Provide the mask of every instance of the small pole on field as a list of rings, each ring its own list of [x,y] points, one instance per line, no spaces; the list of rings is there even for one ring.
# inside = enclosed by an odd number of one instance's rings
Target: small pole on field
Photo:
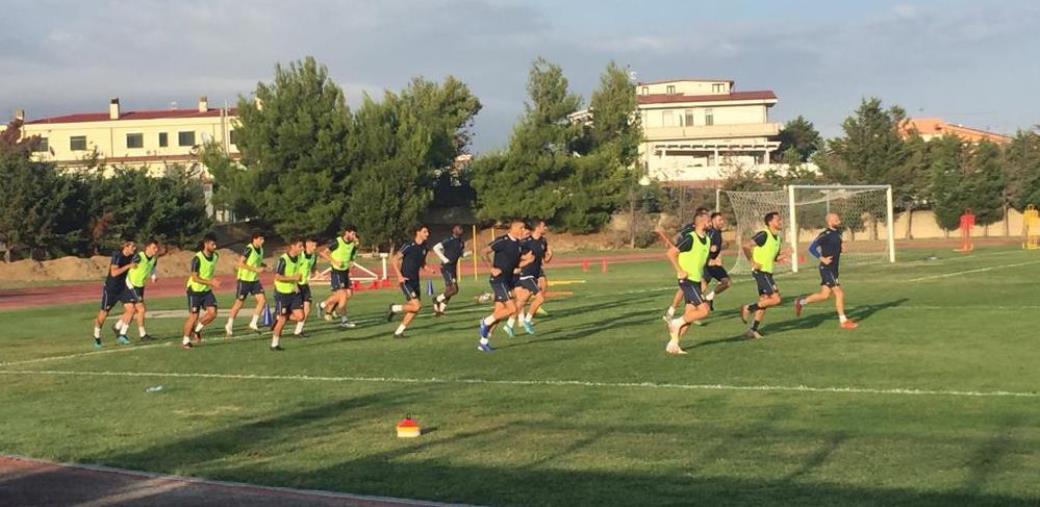
[[[475,223],[472,227],[473,251],[473,275],[474,281],[478,280],[477,270],[478,268],[477,251],[478,247],[477,234],[477,226]]]

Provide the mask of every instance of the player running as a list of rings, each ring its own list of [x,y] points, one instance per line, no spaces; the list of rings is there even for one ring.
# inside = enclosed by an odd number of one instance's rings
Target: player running
[[[138,301],[137,296],[128,285],[127,278],[127,273],[137,265],[135,254],[135,243],[131,240],[124,240],[120,248],[113,252],[103,288],[100,309],[96,317],[93,334],[95,348],[102,348],[101,331],[112,308],[117,304],[122,303],[124,308],[124,313],[112,328],[116,334],[118,343],[125,345],[131,343],[126,335],[134,308]]]
[[[329,244],[326,248],[319,252],[320,257],[329,262],[331,266],[331,295],[319,305],[319,311],[326,321],[332,321],[338,313],[341,327],[352,328],[357,325],[349,320],[346,313],[348,300],[352,297],[352,290],[349,272],[353,262],[357,255],[359,246],[359,239],[355,227],[351,225],[346,225],[342,234]]]
[[[688,354],[680,345],[680,336],[684,335],[692,323],[707,317],[711,308],[701,295],[701,285],[704,274],[704,267],[709,257],[711,243],[706,231],[710,217],[705,209],[694,216],[694,230],[685,234],[676,245],[671,246],[666,254],[676,271],[679,288],[683,294],[686,308],[681,316],[671,319],[668,323],[668,328],[670,340],[666,347],[666,353],[676,355]]]
[[[127,277],[128,285],[137,297],[138,301],[134,306],[134,316],[136,320],[141,341],[149,341],[155,339],[147,334],[145,326],[146,313],[145,298],[145,286],[149,279],[154,282],[160,245],[156,239],[149,239],[145,245],[144,251],[138,251],[135,255],[136,265],[129,270]],[[124,328],[122,334],[127,335],[127,329]]]
[[[251,236],[251,241],[245,248],[238,260],[236,276],[236,299],[231,307],[225,330],[228,337],[232,336],[234,321],[248,296],[254,296],[256,303],[250,323],[248,327],[256,333],[261,333],[258,323],[266,306],[266,296],[260,280],[260,275],[267,266],[263,263],[264,255],[263,245],[266,239],[261,232],[254,232]]]
[[[664,242],[670,247],[678,243],[691,232],[695,229],[694,220],[682,226],[672,240],[668,240],[667,236],[663,236],[661,232],[658,232]],[[685,296],[681,289],[677,289],[674,295],[670,305],[667,309],[665,315],[661,318],[667,322],[674,318],[675,308],[683,302]],[[708,212],[707,208],[701,207],[697,207],[694,213],[694,217],[701,213]]]
[[[522,256],[520,242],[525,233],[525,222],[515,218],[510,224],[509,231],[496,239],[482,250],[483,259],[491,266],[491,275],[489,281],[494,298],[494,312],[480,321],[479,330],[480,341],[477,347],[479,351],[490,353],[496,350],[489,344],[489,336],[498,322],[515,314],[517,309],[512,295],[514,270],[525,266],[534,260],[530,253]]]
[[[710,221],[707,233],[711,246],[701,290],[706,292],[712,279],[717,281],[714,289],[704,295],[704,299],[708,303],[710,308],[714,311],[714,300],[715,296],[725,291],[732,285],[731,280],[723,264],[720,255],[725,246],[722,236],[722,231],[726,224],[725,217],[719,212],[713,212],[710,216]]]
[[[808,250],[810,254],[819,260],[819,270],[821,278],[821,286],[819,292],[796,299],[795,306],[796,316],[800,316],[806,304],[826,301],[833,292],[841,329],[855,329],[859,325],[846,317],[844,310],[844,291],[838,279],[840,255],[844,252],[844,247],[841,228],[841,217],[836,213],[828,213],[825,218],[827,226],[810,245]]]
[[[387,322],[392,321],[394,314],[404,312],[404,316],[401,323],[394,333],[394,338],[404,338],[404,332],[415,316],[422,309],[421,296],[420,270],[426,265],[426,258],[428,253],[427,242],[429,235],[429,228],[424,225],[419,225],[413,229],[413,240],[405,244],[394,256],[391,264],[397,275],[400,288],[405,298],[405,305],[393,304],[389,305],[387,316]]]
[[[457,273],[458,261],[467,255],[465,251],[465,242],[462,238],[464,230],[460,225],[453,225],[450,236],[433,246],[433,251],[441,261],[441,273],[445,284],[443,293],[437,296],[434,301],[433,309],[436,316],[444,315],[447,304],[459,291]]]
[[[299,262],[304,250],[304,243],[302,239],[294,239],[289,244],[286,252],[279,257],[276,267],[274,279],[276,307],[275,312],[275,321],[272,332],[272,339],[269,350],[279,352],[284,350],[280,345],[281,334],[287,321],[291,320],[298,323],[304,319],[303,300],[300,293],[300,282],[302,278],[302,270]]]
[[[547,282],[542,264],[549,262],[552,257],[552,252],[545,237],[547,226],[544,220],[537,220],[534,225],[529,236],[521,242],[521,253],[530,253],[533,257],[532,262],[521,268],[519,282],[516,288],[516,316],[528,334],[534,334],[533,317],[544,302]],[[530,307],[526,315],[524,311],[525,306],[530,301]],[[512,325],[512,318],[506,325],[511,329]]]
[[[752,239],[744,244],[744,252],[746,256],[752,263],[752,275],[756,282],[759,297],[756,303],[742,306],[740,310],[741,319],[746,323],[753,313],[753,320],[746,334],[747,338],[758,339],[764,336],[759,329],[767,308],[779,305],[781,301],[781,295],[773,279],[774,266],[776,262],[786,262],[786,256],[781,253],[781,239],[779,235],[782,226],[782,222],[779,212],[772,211],[763,216],[766,227],[754,235]]]
[[[317,243],[314,239],[308,238],[304,243],[303,251],[299,255],[299,272],[301,276],[299,284],[299,291],[302,302],[303,315],[303,319],[297,322],[293,334],[297,337],[305,337],[303,332],[305,323],[310,316],[312,304],[312,294],[309,281],[315,272],[318,258],[317,251]]]
[[[201,333],[204,327],[213,321],[217,315],[217,301],[212,289],[220,288],[220,281],[214,277],[219,257],[217,252],[216,237],[212,234],[208,234],[203,238],[201,250],[193,257],[191,265],[191,274],[187,281],[186,286],[189,314],[183,327],[182,347],[189,350],[193,347],[192,342],[199,345],[203,339]],[[204,308],[205,312],[199,316]]]

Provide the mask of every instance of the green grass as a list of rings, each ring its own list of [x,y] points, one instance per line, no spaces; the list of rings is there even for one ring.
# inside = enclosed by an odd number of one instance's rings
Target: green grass
[[[166,345],[118,347],[109,336],[103,353],[91,353],[89,336],[94,304],[1,313],[0,365],[0,451],[45,458],[264,484],[492,505],[763,505],[1039,505],[1040,497],[1040,344],[1037,331],[1037,252],[987,249],[965,258],[944,250],[906,252],[902,264],[843,268],[851,315],[862,323],[857,331],[839,331],[831,306],[822,303],[795,320],[789,298],[816,289],[815,272],[777,277],[787,301],[767,315],[764,341],[743,341],[735,308],[755,298],[746,276],[718,301],[720,311],[686,337],[689,357],[667,357],[662,350],[667,337],[659,316],[675,288],[667,262],[612,265],[609,274],[550,268],[552,279],[587,279],[587,283],[557,288],[576,294],[548,303],[551,317],[540,320],[537,335],[494,339],[500,352],[483,356],[475,350],[477,317],[485,313],[472,299],[485,285],[467,281],[445,318],[419,317],[405,342],[389,338],[395,326],[381,321],[384,305],[399,298],[396,291],[362,292],[352,301],[351,315],[367,324],[345,332],[312,320],[310,339],[285,339],[286,353],[268,353],[266,338],[210,339],[199,349],[184,352],[175,346],[181,319],[152,319],[149,332],[167,337]],[[418,440],[395,439],[393,425],[406,414],[417,418],[429,432]],[[153,302],[153,309],[181,309],[181,298]],[[65,359],[10,364],[65,354]],[[762,385],[761,391],[725,388]],[[817,390],[782,390],[801,385]]]

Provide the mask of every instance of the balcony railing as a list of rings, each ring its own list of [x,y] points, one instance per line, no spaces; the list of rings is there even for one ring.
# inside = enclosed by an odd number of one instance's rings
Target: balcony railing
[[[672,127],[644,127],[644,137],[648,141],[685,140],[692,139],[722,139],[740,137],[769,137],[778,135],[781,127],[779,123],[763,123],[761,124],[747,124],[700,126]]]

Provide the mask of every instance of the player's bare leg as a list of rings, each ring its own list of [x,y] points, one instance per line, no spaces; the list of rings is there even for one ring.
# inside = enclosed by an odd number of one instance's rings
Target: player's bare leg
[[[759,328],[764,317],[766,309],[780,304],[782,300],[779,291],[769,295],[761,295],[757,303],[750,306],[745,306],[741,308],[741,317],[746,323],[750,314],[753,314],[753,321],[746,334],[749,338],[755,339],[762,338]]]
[[[683,350],[680,344],[680,338],[684,336],[691,324],[704,318],[709,314],[709,307],[705,302],[698,305],[686,304],[683,315],[670,321],[668,326],[669,328],[670,341],[666,347],[666,352],[675,355],[684,355],[688,353]]]
[[[683,293],[681,289],[677,289],[674,295],[670,305],[667,309],[665,315],[661,318],[667,322],[674,318],[675,314],[675,310],[682,302],[684,298]]]

